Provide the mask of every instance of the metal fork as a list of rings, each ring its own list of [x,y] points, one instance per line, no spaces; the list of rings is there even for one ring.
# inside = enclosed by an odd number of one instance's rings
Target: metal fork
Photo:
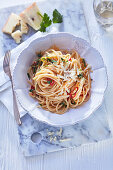
[[[13,104],[14,116],[16,121],[18,125],[22,125],[21,124],[20,116],[17,103],[15,94],[13,84],[11,73],[10,68],[10,57],[11,53],[10,50],[6,52],[4,57],[3,66],[4,71],[9,77],[11,81],[13,96]]]

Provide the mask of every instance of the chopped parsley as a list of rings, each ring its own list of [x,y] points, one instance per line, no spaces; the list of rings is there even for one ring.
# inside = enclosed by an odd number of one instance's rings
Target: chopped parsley
[[[30,75],[31,74],[27,73],[28,78],[30,81]]]
[[[33,92],[34,90],[35,89],[30,89],[29,92]]]
[[[65,102],[64,102],[61,102],[60,105],[64,106],[66,109],[67,105]]]
[[[54,63],[58,61],[54,60],[53,60],[48,57],[45,59],[44,60],[48,59],[47,60],[47,62],[51,62]]]
[[[47,80],[47,83],[50,84],[52,83],[52,80]]]
[[[66,61],[62,58],[60,59],[64,62]]]
[[[33,74],[35,74],[37,69],[37,67],[32,67]]]
[[[56,63],[58,61],[54,60],[51,60],[52,63]]]
[[[51,62],[51,59],[49,58],[46,59],[48,60],[46,61]]]
[[[41,52],[37,54],[37,57],[41,58],[42,56]]]
[[[80,79],[84,77],[83,73],[82,73],[78,75],[77,74],[78,78],[80,78]]]
[[[42,56],[41,61],[45,61],[46,59],[47,58],[43,57]]]
[[[82,59],[82,61],[84,65],[85,68],[86,66],[86,64],[85,59]]]
[[[76,104],[76,103],[73,99],[71,102],[72,104]]]

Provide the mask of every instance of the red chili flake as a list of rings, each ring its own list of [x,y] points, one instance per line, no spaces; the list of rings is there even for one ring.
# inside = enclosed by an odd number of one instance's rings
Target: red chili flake
[[[31,86],[31,89],[35,89],[35,87],[33,86]]]
[[[76,92],[75,92],[73,97],[71,98],[74,98],[75,97],[78,90],[78,87],[76,87],[73,91],[76,89],[77,89]]]
[[[69,97],[68,96],[67,101],[69,101]]]
[[[67,92],[66,90],[67,94],[67,96],[68,94],[70,98],[72,98],[72,94]]]
[[[52,87],[55,83],[55,82],[53,79],[52,82],[50,84]]]
[[[68,61],[70,61],[72,59],[70,58]]]
[[[51,85],[52,87],[54,85],[55,81],[50,78],[47,78],[47,83]]]
[[[35,65],[38,63],[35,61],[32,63]]]
[[[51,78],[47,78],[47,81],[51,81]]]

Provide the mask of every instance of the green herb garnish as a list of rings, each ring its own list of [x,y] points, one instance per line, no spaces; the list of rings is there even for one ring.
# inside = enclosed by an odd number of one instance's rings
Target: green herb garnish
[[[60,59],[64,62],[66,61],[62,58]]]
[[[42,18],[42,22],[40,23],[40,27],[39,31],[44,32],[46,32],[46,28],[50,26],[52,23],[52,21],[49,16],[45,13],[44,12],[44,16]]]
[[[51,62],[51,59],[49,58],[46,59],[48,60],[46,61]]]
[[[38,65],[41,66],[43,62],[40,60]]]
[[[80,78],[80,79],[84,77],[82,73],[78,75],[77,74],[78,78]]]
[[[63,103],[60,103],[60,105],[64,106],[66,109],[67,105],[65,102],[61,102]]]
[[[59,13],[57,9],[56,8],[53,12],[53,20],[52,18],[53,23],[62,23],[63,21],[63,16]]]
[[[39,105],[42,106],[42,104]]]
[[[32,67],[33,73],[34,75],[36,73],[37,67]]]
[[[73,104],[76,104],[74,100],[70,102]]]
[[[51,60],[52,63],[56,63],[58,61],[54,60]]]
[[[85,68],[86,66],[86,64],[85,59],[82,59],[82,61],[84,65]]]
[[[44,57],[42,57],[41,60],[44,61],[47,59]]]
[[[52,80],[47,80],[48,85],[49,84],[52,83]]]
[[[33,92],[34,90],[35,89],[30,89],[29,92]]]
[[[52,23],[53,20],[53,23],[59,23],[63,22],[63,16],[59,13],[57,9],[56,8],[53,12],[53,19],[51,20],[49,16],[47,15],[49,14],[44,13],[43,17],[41,14],[41,13],[38,12],[36,13],[42,17],[42,22],[40,23],[40,27],[39,31],[44,32],[46,32],[46,28],[50,26]]]
[[[37,54],[37,57],[41,58],[42,56],[41,52]]]
[[[27,73],[28,78],[30,81],[30,75],[31,74]]]

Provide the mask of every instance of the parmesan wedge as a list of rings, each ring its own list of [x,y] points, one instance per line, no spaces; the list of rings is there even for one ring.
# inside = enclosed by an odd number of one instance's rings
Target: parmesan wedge
[[[11,34],[14,30],[16,26],[20,25],[20,22],[21,20],[20,16],[17,15],[13,13],[12,12],[8,19],[2,30],[2,32],[6,33],[11,35]]]
[[[35,1],[33,4],[23,11],[20,15],[20,16],[25,23],[26,23],[36,30],[38,30],[40,26],[41,20],[42,22],[42,17],[38,14],[40,13],[41,14],[37,5]]]
[[[12,38],[17,42],[15,43],[20,43],[22,36],[22,34],[20,30],[18,30],[16,31],[11,34]]]

